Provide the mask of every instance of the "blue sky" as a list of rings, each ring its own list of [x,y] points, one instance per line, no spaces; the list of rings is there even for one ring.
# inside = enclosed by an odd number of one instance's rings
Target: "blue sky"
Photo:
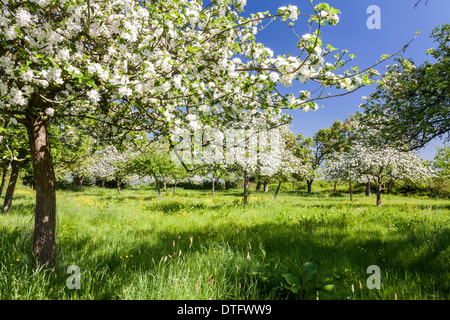
[[[381,55],[395,53],[414,37],[415,32],[420,30],[420,34],[407,49],[405,56],[411,58],[418,64],[430,58],[425,51],[435,45],[429,36],[434,28],[445,23],[450,23],[450,0],[431,0],[425,5],[426,0],[419,4],[418,9],[413,9],[417,0],[322,0],[313,3],[326,2],[333,7],[341,11],[340,20],[337,26],[324,26],[322,34],[324,44],[330,44],[341,50],[346,49],[357,56],[349,67],[357,66],[361,68],[369,67],[380,60]],[[370,95],[375,89],[375,85],[361,89],[350,95],[322,100],[321,107],[318,111],[304,112],[300,110],[288,111],[294,118],[292,130],[296,133],[302,132],[305,136],[310,136],[323,127],[328,127],[337,119],[343,121],[351,114],[356,112],[363,101],[361,97]],[[298,53],[296,37],[285,23],[277,20],[257,35],[257,39],[273,50],[275,54]],[[247,0],[244,14],[267,11],[275,14],[280,6],[296,5],[302,12],[310,13],[310,5],[308,0]],[[369,29],[366,22],[371,15],[367,13],[367,8],[372,5],[377,5],[381,11],[381,29]],[[442,140],[435,140],[419,152],[423,159],[433,159],[435,147],[442,145]],[[307,32],[307,17],[299,17],[295,24],[294,29],[300,36]],[[280,91],[284,93],[291,92],[295,93],[303,89],[298,84]],[[379,72],[383,73],[387,64],[393,64],[392,59],[376,67]]]

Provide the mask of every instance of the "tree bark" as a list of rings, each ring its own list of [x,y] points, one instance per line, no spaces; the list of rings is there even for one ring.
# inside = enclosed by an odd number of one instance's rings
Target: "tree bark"
[[[394,182],[395,181],[392,180],[388,181],[387,186],[387,194],[389,194],[390,196],[393,186],[394,186]]]
[[[160,182],[157,176],[156,175],[154,176],[157,188],[158,196],[160,198],[162,197],[161,193]]]
[[[371,182],[367,182],[366,185],[366,195],[367,197],[371,197]]]
[[[262,184],[261,181],[258,181],[256,188],[256,190],[254,191],[259,192],[260,191],[261,185]]]
[[[47,121],[35,116],[26,118],[26,125],[31,151],[31,156],[33,165],[36,193],[35,224],[33,243],[33,253],[35,257],[35,263],[50,268],[54,268],[56,263],[55,226],[56,228],[56,201],[55,176],[51,152],[51,148],[47,128]]]
[[[353,182],[349,181],[349,186],[350,200],[350,201],[354,200],[352,198],[352,183]]]
[[[173,194],[176,194],[176,191],[178,179],[175,179],[174,185]]]
[[[16,160],[13,160],[11,164],[11,173],[9,181],[5,195],[4,202],[2,210],[2,212],[6,212],[10,211],[14,193],[15,187],[19,174],[20,166],[20,162]]]
[[[295,181],[293,181],[292,184],[292,191],[295,191]]]
[[[79,176],[78,179],[78,184],[80,190],[82,187],[83,182],[84,180],[84,176]]]
[[[383,176],[383,172],[384,168],[382,167],[380,170],[380,171],[377,178],[378,185],[377,196],[377,203],[376,201],[377,206],[381,206],[381,196],[382,188]]]
[[[336,194],[337,187],[337,183],[335,180],[334,185],[334,194]]]
[[[2,194],[2,192],[5,184],[7,172],[8,172],[8,166],[6,166],[3,170],[1,183],[0,188],[0,197]]]
[[[309,194],[311,194],[312,190],[312,184],[314,180],[306,180],[307,184],[308,195]]]
[[[213,174],[212,176],[212,195],[214,198],[215,194],[215,178]]]
[[[121,181],[120,177],[117,177],[116,180],[117,182],[117,186],[118,194],[122,193],[121,192]]]
[[[381,206],[381,197],[382,187],[382,183],[381,179],[378,179],[378,183],[377,198],[376,202],[377,206]]]
[[[274,196],[275,200],[277,198],[280,188],[282,181],[280,180],[275,193]]]
[[[247,204],[248,202],[248,194],[249,196],[248,187],[248,181],[249,181],[248,177],[248,173],[245,173],[244,176],[244,204]]]
[[[263,185],[264,185],[264,191],[266,194],[269,190],[268,185],[269,187],[269,184],[266,180]]]

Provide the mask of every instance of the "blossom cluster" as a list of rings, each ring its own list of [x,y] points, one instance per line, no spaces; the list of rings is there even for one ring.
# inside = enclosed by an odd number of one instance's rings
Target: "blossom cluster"
[[[390,147],[366,146],[362,144],[354,144],[348,152],[341,152],[327,162],[324,167],[322,172],[327,179],[334,181],[344,181],[363,182],[376,181],[380,183],[386,180],[404,180],[417,181],[424,180],[433,176],[433,171],[416,153],[412,152],[399,151],[398,149]]]
[[[342,56],[338,55],[335,63],[326,63],[325,57],[331,50],[324,47],[317,31],[303,37],[298,45],[303,55],[274,55],[274,51],[255,40],[258,27],[266,19],[280,17],[296,21],[300,11],[296,6],[281,7],[278,14],[258,13],[246,18],[239,16],[247,2],[242,0],[216,1],[205,7],[200,0],[148,1],[103,1],[98,0],[80,1],[61,0],[3,1],[0,16],[0,109],[9,114],[25,110],[39,98],[42,113],[50,117],[91,115],[106,122],[114,117],[121,117],[116,123],[132,125],[141,129],[172,130],[174,126],[188,125],[195,130],[200,124],[199,119],[220,123],[244,113],[256,114],[264,110],[290,108],[302,108],[306,111],[318,107],[310,93],[306,91],[285,96],[273,90],[279,85],[290,87],[296,79],[303,83],[312,80],[324,86],[341,88],[351,91],[366,82],[361,74],[336,74],[342,65]],[[319,5],[315,7],[318,20],[311,19],[310,24],[321,23],[324,19],[337,21],[336,9]]]

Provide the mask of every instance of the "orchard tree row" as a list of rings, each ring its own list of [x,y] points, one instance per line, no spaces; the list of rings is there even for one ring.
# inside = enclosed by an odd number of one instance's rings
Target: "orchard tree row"
[[[416,182],[425,181],[431,178],[449,179],[449,148],[441,148],[433,162],[429,163],[423,160],[413,151],[398,150],[394,147],[374,144],[375,136],[379,135],[378,130],[367,127],[361,120],[365,115],[358,112],[343,123],[337,120],[328,128],[321,129],[311,137],[306,138],[301,134],[294,134],[286,124],[277,128],[277,135],[271,135],[271,146],[277,145],[277,149],[258,150],[258,141],[248,140],[247,148],[240,150],[241,161],[226,164],[213,162],[218,156],[209,149],[210,145],[200,146],[197,155],[202,161],[192,164],[180,162],[167,140],[163,139],[154,140],[143,134],[135,134],[132,141],[99,141],[70,127],[49,127],[56,141],[52,141],[56,176],[56,182],[71,180],[80,188],[85,180],[94,181],[100,186],[104,187],[106,181],[114,181],[119,194],[124,182],[137,181],[151,181],[155,183],[159,198],[169,182],[174,188],[174,194],[179,182],[197,184],[207,180],[211,182],[212,197],[215,195],[215,183],[220,180],[221,184],[242,183],[244,202],[248,201],[249,181],[257,183],[256,192],[264,185],[264,192],[268,192],[268,184],[275,182],[279,184],[273,197],[277,197],[282,182],[289,181],[295,186],[296,182],[306,181],[308,194],[312,192],[312,184],[317,179],[325,179],[334,183],[345,182],[349,184],[350,198],[352,197],[352,184],[363,183],[367,186],[367,196],[371,193],[370,186],[376,183],[377,205],[381,205],[381,196],[384,185],[389,189],[396,180]],[[27,144],[19,143],[25,132],[19,128],[15,130],[4,130],[1,136],[3,157],[2,164],[3,171],[1,189],[5,185],[7,170],[12,169],[3,207],[4,212],[10,209],[15,185],[21,165],[27,167],[28,159]],[[256,161],[251,161],[249,150],[252,142],[260,156]],[[221,149],[221,153],[229,158],[228,150]],[[278,143],[274,144],[273,139],[279,139]]]

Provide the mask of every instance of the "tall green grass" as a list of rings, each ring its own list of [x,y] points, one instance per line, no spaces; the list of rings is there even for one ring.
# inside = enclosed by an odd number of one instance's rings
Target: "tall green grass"
[[[351,203],[347,195],[317,192],[310,195],[300,191],[290,191],[290,186],[286,185],[276,201],[272,194],[252,193],[247,207],[242,204],[241,190],[218,191],[213,198],[210,192],[178,189],[178,195],[173,195],[171,190],[164,191],[160,200],[153,189],[124,189],[120,195],[113,189],[88,188],[78,191],[58,191],[57,234],[58,265],[54,270],[31,270],[34,195],[31,190],[21,187],[17,190],[11,212],[0,215],[0,299],[283,299],[321,298],[344,299],[450,299],[450,293],[450,238],[450,200],[383,195],[383,206],[375,207],[375,199],[358,194]],[[69,290],[65,283],[70,275],[65,272],[70,265],[77,265],[81,271],[81,289]],[[366,272],[369,265],[378,265],[381,271],[381,289],[367,289],[366,281],[369,276]],[[302,280],[302,288],[298,293],[286,279],[287,273]],[[308,276],[304,265],[314,266],[315,274]]]

